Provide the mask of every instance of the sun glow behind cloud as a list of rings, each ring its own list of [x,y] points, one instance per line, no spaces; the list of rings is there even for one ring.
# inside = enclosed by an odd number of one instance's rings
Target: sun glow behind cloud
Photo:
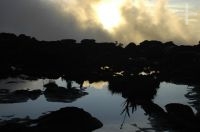
[[[197,22],[192,25],[186,25],[184,19],[171,10],[169,4],[169,0],[106,0],[47,0],[50,2],[61,12],[61,17],[65,18],[66,22],[70,19],[74,19],[73,24],[76,28],[75,32],[71,32],[75,35],[76,34],[84,34],[86,36],[91,36],[90,38],[98,39],[99,36],[104,36],[99,41],[107,41],[108,39],[104,40],[105,36],[112,41],[118,41],[126,44],[132,41],[138,43],[145,40],[157,40],[165,42],[168,41],[173,41],[179,44],[197,44],[199,37],[196,31],[200,30],[200,27]],[[195,20],[200,21],[200,17]],[[40,0],[45,2],[46,0]],[[62,26],[64,28],[67,26]]]
[[[123,25],[123,17],[121,13],[121,8],[123,4],[123,1],[125,0],[105,0],[107,1],[103,0],[105,1],[101,1],[97,3],[93,6],[93,8],[96,14],[96,18],[102,25],[104,29],[109,31],[110,32],[114,31],[115,26],[116,27],[119,27],[122,23]]]

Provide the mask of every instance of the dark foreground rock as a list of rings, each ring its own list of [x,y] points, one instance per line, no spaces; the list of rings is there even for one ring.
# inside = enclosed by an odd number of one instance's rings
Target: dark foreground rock
[[[36,120],[24,119],[15,119],[10,121],[2,122],[1,121],[0,127],[0,131],[5,132],[28,132],[26,131],[32,132],[49,131],[53,131],[53,132],[57,131],[76,132],[90,132],[94,130],[102,127],[103,125],[99,120],[93,117],[82,109],[74,107],[66,107],[54,112],[51,112],[51,113],[40,117]]]
[[[175,103],[170,103],[165,106],[167,111],[168,117],[169,120],[175,129],[179,129],[181,131],[199,131],[200,129],[199,117],[195,115],[191,107],[190,107],[186,105]]]
[[[175,116],[178,117],[176,116],[183,118],[188,118],[186,119],[193,118],[195,117],[195,115],[193,111],[192,108],[186,105],[181,104],[177,103],[171,103],[169,104],[168,104],[165,106],[167,111],[169,115],[175,117]]]

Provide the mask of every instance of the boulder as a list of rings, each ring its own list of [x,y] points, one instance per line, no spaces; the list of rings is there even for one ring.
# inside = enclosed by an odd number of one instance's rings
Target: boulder
[[[82,109],[74,107],[67,107],[43,116],[41,117],[37,120],[38,124],[34,129],[40,131],[52,131],[63,130],[71,132],[90,132],[94,130],[102,127],[103,125],[99,120],[93,117]]]

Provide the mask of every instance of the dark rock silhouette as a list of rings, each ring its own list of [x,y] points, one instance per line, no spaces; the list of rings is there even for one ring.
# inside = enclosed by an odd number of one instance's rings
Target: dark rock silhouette
[[[189,106],[181,104],[173,103],[169,104],[168,104],[165,106],[167,111],[168,117],[170,122],[174,124],[172,125],[176,128],[181,130],[182,131],[198,131],[200,130],[199,121],[198,117],[196,117],[193,111]]]
[[[3,122],[0,126],[0,131],[7,132],[24,132],[28,131],[32,132],[45,131],[56,131],[61,130],[77,132],[90,132],[94,130],[102,127],[103,125],[99,120],[93,117],[82,109],[74,107],[66,107],[54,112],[49,113],[49,114],[42,116],[35,120],[32,120],[28,118],[22,119],[11,119],[13,120]]]
[[[67,75],[67,78],[74,80],[82,80],[82,78],[87,79],[112,79],[114,74],[118,72],[124,71],[127,76],[136,75],[148,69],[150,71],[159,71],[159,76],[162,80],[169,81],[174,81],[182,83],[199,83],[200,63],[200,49],[198,45],[190,46],[177,46],[172,42],[162,43],[158,41],[145,41],[137,45],[131,43],[124,48],[115,43],[96,43],[94,39],[85,39],[78,43],[75,40],[71,39],[56,41],[39,41],[32,37],[21,35],[17,36],[13,34],[5,33],[0,33],[0,46],[1,64],[0,77],[2,78],[10,76],[16,76],[22,73],[31,76],[48,78],[53,76],[58,77]],[[110,69],[106,71],[100,68],[106,66]]]
[[[95,44],[96,41],[93,39],[83,39],[82,41],[81,39],[81,44]]]
[[[148,116],[150,116],[150,118],[149,119],[153,128],[153,130],[164,131],[170,130],[173,131],[179,131],[183,132],[192,131],[198,131],[200,130],[199,121],[199,117],[196,115],[194,113],[190,107],[186,105],[175,103],[168,104],[164,107],[166,107],[166,111],[156,104],[152,102],[150,102],[142,106]]]
[[[63,108],[58,111],[52,113],[39,118],[38,121],[38,127],[40,131],[40,129],[47,130],[57,130],[57,128],[58,128],[62,130],[66,127],[67,124],[69,130],[76,131],[89,131],[87,132],[94,130],[103,126],[103,124],[98,120],[92,117],[91,116],[90,114],[86,112],[82,109],[77,108],[73,107],[68,107],[70,108]],[[55,122],[56,121],[58,122]],[[81,126],[78,126],[79,125]]]
[[[195,116],[193,111],[189,106],[175,103],[170,103],[172,104],[168,104],[165,106],[167,111],[169,114],[169,115],[173,117],[174,116],[178,116],[182,118],[194,118],[194,116]]]

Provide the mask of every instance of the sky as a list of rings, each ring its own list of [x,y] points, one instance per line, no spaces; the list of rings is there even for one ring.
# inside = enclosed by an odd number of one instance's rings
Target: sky
[[[177,44],[187,44],[191,45],[198,44],[200,39],[200,25],[198,24],[200,20],[200,2],[199,0],[0,0],[0,32],[6,32],[18,34],[24,34],[35,37],[40,40],[45,40],[74,39],[78,41],[85,39],[95,39],[99,42],[113,42],[117,41],[126,45],[130,42],[134,42],[137,44],[145,40],[158,40],[164,42],[173,41]]]

